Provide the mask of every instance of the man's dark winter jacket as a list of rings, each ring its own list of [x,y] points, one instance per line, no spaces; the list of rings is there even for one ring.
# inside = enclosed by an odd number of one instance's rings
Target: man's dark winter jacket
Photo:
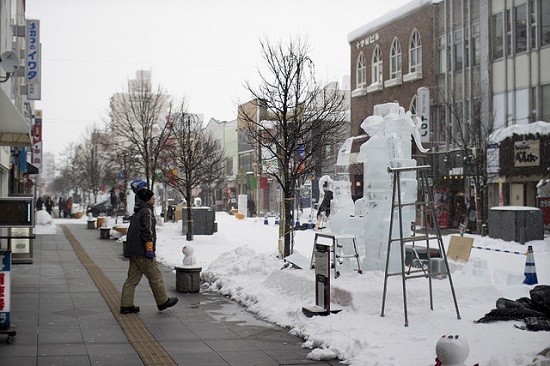
[[[134,209],[134,213],[131,217],[129,226],[126,237],[126,244],[123,249],[123,253],[125,257],[138,256],[145,256],[145,242],[153,242],[153,251],[156,251],[156,220],[153,211],[153,207],[147,203],[141,200],[139,200]]]

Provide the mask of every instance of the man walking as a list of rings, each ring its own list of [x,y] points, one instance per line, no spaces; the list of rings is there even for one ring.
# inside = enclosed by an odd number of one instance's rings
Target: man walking
[[[148,279],[150,287],[153,293],[159,312],[173,306],[178,302],[178,298],[174,297],[168,297],[166,291],[163,281],[162,275],[155,260],[156,238],[156,220],[153,211],[155,200],[154,192],[146,188],[141,188],[137,194],[139,200],[136,204],[130,223],[127,234],[126,244],[123,249],[124,256],[129,258],[129,263],[128,276],[122,288],[121,303],[120,314],[138,313],[140,308],[134,305],[135,288],[139,283],[143,275]]]

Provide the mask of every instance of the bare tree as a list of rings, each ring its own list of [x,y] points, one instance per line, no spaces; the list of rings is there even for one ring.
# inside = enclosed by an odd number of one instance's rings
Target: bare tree
[[[487,167],[487,160],[491,158],[487,149],[489,137],[494,130],[494,117],[485,116],[483,105],[483,91],[481,85],[472,88],[473,97],[467,104],[452,95],[446,101],[444,97],[440,98],[444,107],[450,116],[451,122],[447,126],[447,135],[451,145],[460,151],[463,158],[464,175],[471,177],[475,190],[474,195],[477,214],[476,231],[481,233],[481,226],[487,222],[488,202],[488,190],[489,184],[499,173],[489,173]]]
[[[172,187],[181,193],[187,202],[187,218],[188,218],[186,239],[189,241],[193,240],[193,226],[191,201],[193,189],[203,184],[209,184],[221,181],[224,177],[223,165],[224,161],[223,151],[212,135],[203,129],[196,115],[185,112],[185,107],[183,103],[178,111],[169,115],[170,138],[166,142],[164,153],[162,157],[165,163],[163,174],[163,180],[165,184]]]
[[[96,204],[98,194],[102,185],[108,182],[108,174],[111,170],[112,161],[109,155],[109,139],[108,135],[105,131],[101,131],[97,126],[93,126],[87,130],[82,143],[79,147],[79,153],[76,157],[76,164],[81,172],[83,179],[82,187],[93,194],[94,200]]]
[[[126,157],[135,163],[136,167],[145,177],[148,187],[153,187],[157,177],[157,172],[159,165],[159,158],[166,143],[168,135],[167,124],[163,119],[168,110],[169,99],[160,87],[154,91],[149,79],[139,78],[128,82],[128,93],[119,93],[111,98],[110,109],[110,128],[112,132],[112,137],[116,143],[117,155]]]
[[[342,135],[346,116],[345,100],[344,95],[317,82],[314,73],[314,64],[309,55],[309,43],[298,37],[285,44],[281,42],[274,43],[266,39],[260,41],[262,56],[267,66],[267,73],[259,72],[261,81],[256,89],[247,82],[245,86],[255,102],[256,108],[239,108],[238,119],[245,122],[240,127],[249,137],[255,146],[255,152],[266,151],[268,156],[255,155],[257,165],[261,166],[262,159],[276,160],[277,169],[262,172],[270,175],[278,182],[283,195],[283,206],[280,228],[280,236],[284,238],[284,248],[283,257],[290,255],[292,251],[295,198],[296,187],[307,177],[312,177],[324,160],[318,158],[321,151],[334,144],[334,139]]]
[[[82,187],[82,175],[80,169],[78,165],[77,158],[79,151],[79,146],[71,141],[65,148],[62,153],[61,158],[61,166],[60,173],[63,190],[62,191],[63,194],[67,194],[72,191],[77,192],[80,187]]]

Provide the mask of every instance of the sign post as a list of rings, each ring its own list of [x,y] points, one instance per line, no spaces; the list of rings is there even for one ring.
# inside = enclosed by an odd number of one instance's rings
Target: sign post
[[[8,334],[7,343],[13,343],[16,332],[10,322],[10,285],[11,281],[10,277],[11,263],[11,251],[0,251],[0,334]]]
[[[315,243],[314,253],[315,261],[315,306],[303,307],[303,312],[306,316],[311,317],[315,315],[328,315],[331,313],[336,313],[341,311],[341,309],[337,310],[331,310],[330,303],[330,275],[331,261],[330,257],[331,253],[331,244]]]

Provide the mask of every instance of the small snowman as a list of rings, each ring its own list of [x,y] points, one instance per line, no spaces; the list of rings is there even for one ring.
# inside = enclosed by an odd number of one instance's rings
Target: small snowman
[[[183,262],[183,266],[195,266],[196,264],[196,259],[194,256],[194,249],[192,246],[185,244],[182,248],[182,252],[184,255]]]
[[[457,335],[443,335],[438,341],[436,345],[437,365],[446,366],[465,366],[464,362],[467,358],[470,351],[468,342],[464,337]]]

